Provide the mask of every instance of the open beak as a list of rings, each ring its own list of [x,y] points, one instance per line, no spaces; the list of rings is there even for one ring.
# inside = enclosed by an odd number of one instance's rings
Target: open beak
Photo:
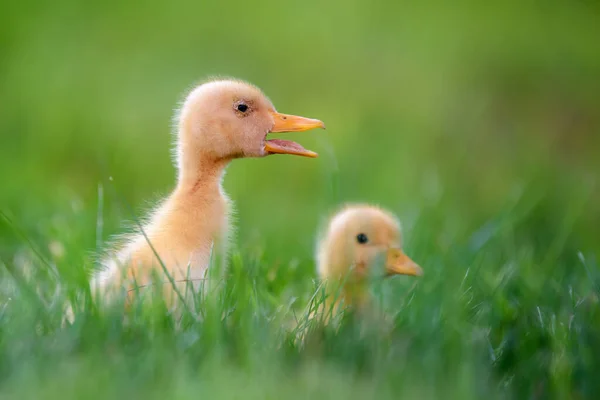
[[[387,251],[386,264],[386,273],[388,276],[395,275],[403,275],[420,276],[424,274],[420,266],[418,265],[406,255],[405,255],[401,249],[395,248],[391,248]]]
[[[301,132],[316,128],[321,128],[325,129],[325,125],[322,121],[303,117],[283,114],[272,111],[271,114],[275,123],[269,133],[290,132]],[[265,146],[265,151],[269,154],[287,154],[296,155],[314,158],[318,156],[315,152],[306,149],[296,142],[278,139],[271,139],[266,141]]]

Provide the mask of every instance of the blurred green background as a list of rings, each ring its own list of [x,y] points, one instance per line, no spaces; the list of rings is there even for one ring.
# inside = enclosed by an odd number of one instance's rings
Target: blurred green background
[[[407,252],[422,265],[435,286],[422,285],[434,304],[433,291],[447,281],[447,291],[457,290],[469,268],[480,268],[485,281],[505,295],[501,308],[510,303],[533,309],[541,304],[568,322],[563,293],[580,290],[581,299],[596,291],[597,260],[600,255],[600,135],[600,5],[592,1],[508,2],[442,1],[247,2],[125,1],[83,2],[69,1],[41,2],[27,0],[2,4],[0,17],[0,208],[14,227],[0,230],[0,255],[4,263],[20,263],[30,246],[24,236],[49,258],[61,258],[61,270],[88,265],[91,253],[112,234],[123,232],[123,222],[131,219],[130,204],[139,216],[174,186],[175,171],[171,161],[171,120],[178,103],[193,85],[211,75],[233,76],[255,83],[269,96],[279,111],[322,119],[328,129],[287,136],[321,155],[315,160],[286,156],[237,160],[228,169],[224,184],[237,209],[237,235],[234,245],[243,257],[260,257],[277,276],[267,288],[275,298],[308,297],[315,274],[312,255],[317,227],[337,206],[346,201],[373,201],[398,213],[405,227]],[[506,269],[520,271],[513,290],[503,286]],[[532,379],[520,393],[534,393],[540,381]],[[531,290],[536,294],[526,306],[522,297]],[[501,328],[492,347],[504,343]],[[528,332],[531,317],[523,317],[523,330]],[[585,364],[590,377],[600,371]]]

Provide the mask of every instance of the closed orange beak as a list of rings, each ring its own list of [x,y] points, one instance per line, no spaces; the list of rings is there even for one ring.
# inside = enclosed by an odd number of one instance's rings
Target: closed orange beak
[[[386,272],[388,276],[393,275],[404,275],[419,276],[423,275],[423,270],[400,249],[396,248],[390,248],[387,253],[386,264]]]

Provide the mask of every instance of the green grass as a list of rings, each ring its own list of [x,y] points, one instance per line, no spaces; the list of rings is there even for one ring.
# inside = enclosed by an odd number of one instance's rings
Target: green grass
[[[349,0],[342,3],[250,3],[148,2],[143,6],[128,2],[83,3],[66,0],[52,3],[11,2],[0,16],[0,398],[202,397],[233,398],[592,398],[600,389],[600,314],[597,309],[600,286],[600,160],[600,67],[598,6],[591,1],[535,3],[514,2],[447,4],[431,1],[414,4]],[[215,73],[248,79],[262,88],[281,112],[320,118],[329,129],[289,136],[321,155],[313,160],[282,156],[232,162],[224,186],[236,205],[236,233],[230,262],[216,288],[176,322],[159,302],[135,305],[125,320],[119,308],[99,311],[92,303],[79,300],[75,325],[60,326],[65,301],[85,293],[94,253],[173,187],[175,172],[170,159],[172,111],[193,83]],[[422,279],[393,278],[371,288],[394,323],[385,326],[348,315],[337,330],[302,321],[311,298],[320,299],[313,254],[317,229],[332,211],[346,201],[375,202],[395,212],[403,222],[406,252],[426,270]],[[307,341],[298,342],[290,323],[297,317]]]

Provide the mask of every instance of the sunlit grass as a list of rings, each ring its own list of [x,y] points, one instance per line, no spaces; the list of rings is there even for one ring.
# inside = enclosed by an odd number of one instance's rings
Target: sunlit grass
[[[188,308],[168,310],[159,295],[149,302],[138,301],[124,311],[124,300],[107,309],[73,293],[87,293],[84,266],[66,265],[65,253],[43,250],[3,213],[2,231],[22,246],[18,258],[3,261],[1,321],[3,327],[1,345],[4,382],[9,393],[35,396],[38,390],[59,395],[62,384],[76,397],[89,393],[100,397],[130,391],[141,385],[141,392],[176,393],[186,398],[209,387],[223,395],[245,394],[302,397],[310,392],[350,397],[413,395],[478,397],[561,393],[567,396],[588,393],[595,388],[593,352],[598,349],[597,264],[583,254],[565,254],[564,240],[583,202],[576,198],[555,223],[560,229],[549,247],[537,246],[535,241],[519,243],[518,228],[525,218],[528,227],[542,201],[525,194],[479,229],[456,238],[445,250],[427,251],[432,239],[443,240],[423,227],[434,215],[422,216],[413,224],[407,246],[427,271],[419,281],[402,278],[377,281],[370,291],[386,314],[385,322],[375,314],[360,317],[347,312],[342,320],[324,327],[322,318],[307,318],[324,301],[324,293],[310,268],[300,272],[293,263],[276,266],[263,255],[265,248],[233,253],[225,271],[212,270],[217,282]],[[75,323],[62,327],[62,316],[67,300],[78,298]],[[438,225],[442,232],[453,229],[453,224],[443,221]],[[226,384],[227,377],[238,380],[235,384]]]

